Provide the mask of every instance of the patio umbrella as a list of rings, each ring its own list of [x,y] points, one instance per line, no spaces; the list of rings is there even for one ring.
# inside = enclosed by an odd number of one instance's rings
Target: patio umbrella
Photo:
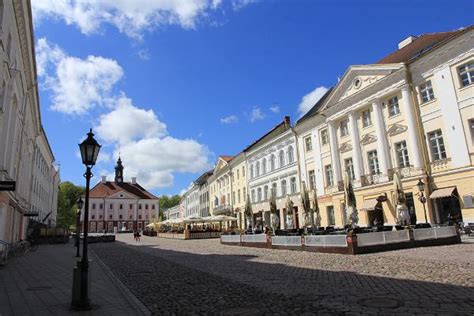
[[[203,218],[199,216],[189,216],[183,219],[183,223],[193,223],[202,222]]]
[[[312,212],[311,217],[313,221],[313,225],[315,225],[317,229],[318,228],[321,226],[321,219],[319,206],[317,198],[317,196],[316,187],[312,192],[313,203],[313,207],[311,210]],[[312,213],[316,213],[315,214],[316,219],[314,223],[314,214]]]
[[[358,221],[358,214],[356,206],[356,201],[351,179],[349,174],[349,170],[346,170],[344,176],[344,190],[345,200],[346,214],[350,212],[350,223],[353,228],[357,227]]]
[[[279,222],[280,222],[277,209],[276,202],[273,190],[271,190],[271,193],[269,201],[270,211],[270,219],[273,232],[279,227]]]
[[[253,215],[252,208],[250,198],[250,197],[248,194],[247,196],[245,208],[245,216],[246,216],[249,221],[250,219],[251,226],[253,229],[254,225]]]
[[[397,220],[400,225],[408,225],[410,222],[410,215],[407,207],[405,203],[406,203],[406,199],[401,180],[401,178],[398,173],[398,171],[396,171],[393,176],[394,186],[395,198],[397,214]]]
[[[293,210],[293,203],[289,195],[287,195],[286,202],[286,204],[287,214],[291,214],[292,216]],[[293,229],[294,227],[293,218],[291,216],[291,225]]]
[[[305,217],[305,226],[313,226],[314,224],[314,220],[312,217],[312,211],[310,205],[309,195],[304,182],[303,183],[303,187],[301,191],[301,199]]]

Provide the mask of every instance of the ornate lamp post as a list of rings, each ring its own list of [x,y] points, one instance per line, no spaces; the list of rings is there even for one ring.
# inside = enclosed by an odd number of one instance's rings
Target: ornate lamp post
[[[77,250],[76,251],[76,257],[80,257],[80,221],[81,211],[84,204],[84,202],[81,197],[80,197],[76,203],[78,208],[77,210],[76,219],[76,246]]]
[[[428,223],[426,210],[426,206],[425,205],[427,201],[426,197],[424,195],[425,184],[424,183],[422,180],[423,179],[419,179],[417,186],[419,190],[419,201],[422,203],[424,211],[425,223]]]
[[[93,137],[92,129],[90,129],[86,139],[79,145],[82,161],[86,168],[86,172],[84,176],[86,179],[85,202],[84,209],[83,232],[84,237],[83,244],[83,253],[81,261],[77,262],[74,272],[72,305],[74,309],[85,310],[90,309],[89,288],[88,271],[89,271],[88,248],[88,234],[89,198],[90,180],[92,176],[91,168],[95,165],[101,146]]]

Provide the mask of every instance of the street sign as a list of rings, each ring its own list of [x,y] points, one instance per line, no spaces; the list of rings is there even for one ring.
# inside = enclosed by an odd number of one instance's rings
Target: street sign
[[[15,191],[16,187],[16,182],[14,181],[0,181],[0,191]]]

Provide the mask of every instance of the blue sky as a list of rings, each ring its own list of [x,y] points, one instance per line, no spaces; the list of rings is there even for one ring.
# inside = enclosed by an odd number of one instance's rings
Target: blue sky
[[[335,83],[349,65],[374,63],[395,49],[399,41],[409,35],[451,30],[470,25],[474,19],[474,5],[472,1],[389,1],[217,0],[177,0],[166,6],[160,1],[138,1],[84,0],[79,3],[59,0],[33,1],[37,59],[43,124],[57,161],[61,164],[61,179],[83,185],[83,167],[78,156],[78,144],[90,127],[97,131],[97,137],[103,145],[102,156],[93,173],[111,175],[117,155],[121,152],[125,167],[125,177],[137,176],[139,182],[158,195],[178,193],[214,163],[218,155],[234,155],[289,114],[295,122],[304,109]]]

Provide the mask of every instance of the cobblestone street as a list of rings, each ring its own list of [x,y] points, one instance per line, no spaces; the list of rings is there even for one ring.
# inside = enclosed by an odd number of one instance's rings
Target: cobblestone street
[[[153,312],[158,314],[207,313],[230,315],[271,313],[290,314],[310,313],[349,314],[441,314],[472,315],[474,308],[474,244],[469,244],[405,250],[366,255],[354,256],[238,247],[221,245],[218,240],[192,240],[188,241],[143,237],[140,243],[134,242],[132,235],[118,235],[118,242],[111,244],[93,244],[93,250],[122,282]]]

